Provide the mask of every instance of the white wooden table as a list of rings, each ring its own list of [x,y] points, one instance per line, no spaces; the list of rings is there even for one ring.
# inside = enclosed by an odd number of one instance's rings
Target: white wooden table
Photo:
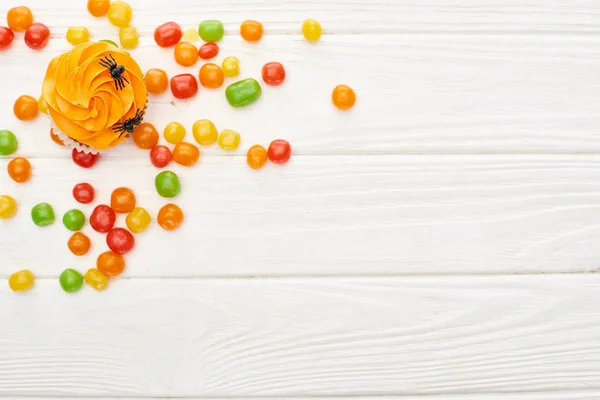
[[[96,186],[100,202],[108,202],[112,188],[125,185],[135,190],[139,203],[155,214],[164,202],[153,190],[155,173],[146,153],[129,143],[106,156],[90,171],[73,167],[69,153],[50,142],[45,119],[23,124],[12,115],[12,103],[20,94],[38,95],[48,60],[70,48],[64,37],[69,25],[87,25],[96,39],[117,39],[117,29],[86,14],[85,1],[1,0],[0,15],[12,6],[26,4],[54,33],[48,47],[39,54],[28,49],[19,33],[11,50],[0,53],[0,129],[12,129],[20,140],[19,154],[31,159],[35,177],[26,185],[17,186],[4,172],[10,158],[0,158],[0,192],[17,197],[21,210],[14,219],[0,222],[0,276],[4,281],[14,271],[28,267],[39,277],[29,293],[13,294],[5,283],[0,286],[0,397],[57,397],[336,398],[370,396],[408,400],[567,400],[600,398],[600,277],[594,274],[600,263],[600,2],[593,0],[131,0],[142,44],[132,53],[144,70],[158,66],[172,74],[200,69],[177,67],[170,50],[157,48],[151,36],[155,27],[171,19],[190,29],[204,19],[221,19],[227,28],[218,60],[233,54],[241,59],[243,77],[259,77],[262,64],[280,60],[289,72],[284,86],[264,89],[262,100],[247,109],[231,109],[222,90],[204,90],[190,102],[174,101],[170,94],[152,98],[147,119],[161,129],[172,120],[188,126],[201,117],[242,133],[241,150],[232,156],[214,148],[202,148],[201,163],[190,169],[171,166],[182,178],[183,192],[176,200],[187,214],[181,230],[169,234],[155,225],[138,237],[137,247],[127,258],[127,271],[102,294],[88,287],[73,296],[62,292],[57,277],[68,266],[85,272],[105,248],[102,236],[85,227],[93,242],[91,255],[76,259],[65,246],[70,233],[59,222],[45,229],[35,227],[28,216],[31,206],[45,200],[54,205],[58,215],[77,205],[70,195],[73,184],[87,180]],[[265,144],[283,137],[295,147],[291,163],[252,171],[245,164],[245,149],[256,143]],[[354,110],[341,113],[330,104],[331,89],[340,82],[353,86],[359,99]],[[238,36],[239,23],[247,18],[263,21],[267,32],[259,44],[247,44]],[[319,19],[326,33],[316,46],[305,42],[299,32],[304,18]]]

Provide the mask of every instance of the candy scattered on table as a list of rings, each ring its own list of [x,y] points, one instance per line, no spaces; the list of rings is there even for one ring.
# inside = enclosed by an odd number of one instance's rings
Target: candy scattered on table
[[[158,144],[159,140],[159,135],[156,129],[153,124],[147,123],[142,123],[135,128],[133,135],[133,141],[139,148],[144,149],[151,149]]]
[[[180,99],[187,99],[195,96],[198,91],[198,84],[196,79],[193,75],[189,74],[181,74],[175,76],[171,78],[170,84],[172,93],[175,98]]]
[[[26,121],[33,120],[37,116],[39,111],[38,102],[34,97],[27,95],[21,95],[15,102],[13,108],[14,115],[21,121]]]
[[[302,32],[305,39],[311,42],[315,42],[319,40],[322,34],[322,28],[319,22],[312,19],[308,19],[303,22],[302,28]]]
[[[148,92],[152,94],[161,94],[165,92],[168,88],[169,84],[168,76],[166,72],[160,69],[149,69],[144,77],[144,78]]]
[[[106,241],[109,248],[114,252],[118,254],[125,254],[131,251],[135,245],[135,241],[134,237],[130,232],[125,229],[121,228],[114,228],[109,231],[106,237]]]
[[[250,105],[260,98],[262,91],[259,83],[254,78],[248,78],[232,84],[227,87],[226,92],[226,97],[230,105],[234,107],[242,107]]]
[[[241,23],[240,29],[240,33],[243,39],[249,42],[255,42],[259,41],[262,37],[264,31],[263,26],[260,22],[252,20],[247,20]]]
[[[207,63],[202,66],[199,73],[199,79],[202,86],[206,88],[213,89],[218,88],[223,85],[224,80],[224,76],[223,72],[219,66],[213,63]]]
[[[268,152],[268,159],[272,162],[278,164],[284,164],[288,162],[291,156],[292,150],[290,144],[285,140],[279,139],[274,141],[269,145]]]
[[[137,207],[128,214],[126,218],[126,224],[129,230],[134,233],[141,233],[147,229],[151,222],[151,217],[147,210],[141,207]]]
[[[156,43],[161,47],[171,47],[178,43],[181,39],[183,34],[180,25],[174,22],[168,22],[161,25],[155,29],[154,34],[154,38]]]
[[[87,8],[91,15],[96,17],[100,17],[104,16],[108,13],[110,6],[110,0],[88,0]]]
[[[8,282],[10,289],[16,292],[21,292],[29,290],[34,284],[35,278],[32,272],[28,270],[21,270],[10,275]]]
[[[47,115],[49,114],[48,107],[48,105],[44,99],[42,94],[42,96],[39,97],[38,102],[38,108],[39,112],[40,112]]]
[[[96,268],[90,268],[86,273],[84,277],[85,282],[90,286],[95,289],[101,291],[107,288],[108,282],[108,278]]]
[[[186,130],[184,126],[178,122],[171,122],[166,125],[163,131],[163,135],[166,141],[172,144],[177,144],[183,141],[186,134]]]
[[[73,45],[77,45],[89,41],[90,35],[90,31],[85,27],[79,26],[69,27],[66,34],[66,38],[69,43]]]
[[[89,204],[94,200],[95,196],[95,189],[91,184],[87,183],[80,183],[75,185],[72,191],[73,196],[76,201],[83,204]]]
[[[211,43],[206,43],[201,46],[198,51],[198,56],[202,59],[206,60],[211,59],[217,56],[219,52],[219,47],[217,43],[209,42]]]
[[[69,249],[74,255],[78,256],[82,256],[88,253],[91,246],[91,242],[88,236],[81,232],[75,232],[69,239],[67,244]]]
[[[5,130],[0,130],[0,156],[5,156],[13,154],[17,150],[18,146],[18,142],[16,137],[11,131]]]
[[[26,158],[22,157],[17,157],[9,162],[7,169],[8,173],[12,180],[18,183],[24,183],[28,181],[31,176],[31,164]]]
[[[169,203],[171,204],[167,204],[160,209],[157,217],[157,221],[159,225],[164,229],[169,231],[176,230],[180,226],[184,219],[184,214],[180,207],[174,204]]]
[[[172,153],[166,146],[158,145],[153,147],[150,153],[151,162],[155,167],[159,168],[163,168],[171,162],[172,158]]]
[[[127,3],[123,1],[117,0],[111,3],[109,7],[108,14],[108,18],[110,23],[120,28],[123,28],[129,26],[132,16],[133,12],[131,6]]]
[[[338,108],[342,110],[346,110],[352,108],[356,101],[356,95],[353,89],[346,85],[339,85],[334,88],[332,95],[332,101],[334,105]]]
[[[63,290],[68,293],[72,293],[76,292],[81,289],[83,282],[83,276],[77,271],[73,269],[69,268],[64,270],[61,274],[59,278],[59,282]]]
[[[85,224],[85,216],[81,210],[76,209],[72,209],[68,211],[63,215],[63,224],[68,230],[73,231],[78,231],[82,229]]]
[[[120,28],[119,33],[119,39],[122,47],[129,50],[134,49],[138,46],[139,40],[139,36],[138,32],[136,28],[132,26],[129,26]]]
[[[111,197],[111,209],[116,213],[127,213],[132,212],[136,205],[136,197],[134,193],[131,189],[124,187],[119,187],[112,192]]]
[[[262,71],[262,76],[265,83],[272,86],[276,86],[281,84],[285,80],[286,74],[285,70],[282,64],[278,62],[269,62],[263,66]]]
[[[50,36],[50,32],[49,28],[45,25],[41,23],[34,23],[26,30],[24,38],[25,42],[27,46],[34,50],[39,50],[45,48],[49,40]]]
[[[200,37],[198,33],[198,29],[196,28],[189,28],[184,32],[183,37],[184,40],[189,42],[194,43],[200,40]]]
[[[0,50],[3,50],[9,48],[12,43],[14,39],[14,32],[10,29],[6,27],[0,27]]]
[[[198,144],[206,146],[214,144],[218,138],[218,133],[216,128],[212,121],[206,119],[202,119],[195,122],[192,128],[194,138]]]
[[[268,156],[267,151],[263,146],[259,145],[254,145],[248,150],[247,155],[247,164],[253,169],[258,169],[262,168],[265,164],[267,160]]]
[[[227,151],[232,151],[236,150],[239,146],[241,138],[240,134],[232,130],[226,129],[221,132],[218,138],[218,143],[220,148]]]
[[[223,25],[220,21],[214,20],[205,20],[200,23],[198,30],[201,39],[207,42],[217,42],[223,38],[224,34],[224,29]]]
[[[100,156],[96,154],[86,153],[84,151],[80,151],[74,148],[73,147],[72,154],[72,159],[75,164],[83,168],[89,168],[93,167],[96,163],[99,157]]]
[[[27,30],[33,23],[33,16],[31,10],[27,7],[23,6],[20,6],[9,9],[7,13],[7,22],[10,29],[15,32],[23,32]]]
[[[174,172],[170,171],[163,171],[158,174],[155,179],[155,186],[157,191],[159,195],[163,197],[170,198],[177,196],[180,192],[181,188],[179,178]]]
[[[31,216],[34,224],[40,227],[45,227],[53,224],[55,220],[55,216],[54,211],[51,205],[47,203],[40,203],[32,208],[31,212]]]
[[[0,195],[0,219],[4,219],[4,220],[12,218],[16,212],[18,207],[15,199],[10,196],[6,195]]]
[[[113,227],[116,220],[116,214],[111,208],[106,205],[102,204],[95,207],[90,216],[89,221],[92,228],[96,231],[102,233],[106,233],[110,231]]]
[[[104,276],[108,277],[112,277],[120,275],[124,271],[125,265],[125,261],[121,255],[112,251],[107,251],[100,254],[97,258],[96,267]]]
[[[172,157],[173,161],[183,166],[189,167],[193,165],[198,161],[200,154],[199,149],[194,145],[190,143],[185,142],[181,142],[176,145],[172,153]]]
[[[180,65],[186,67],[193,66],[197,62],[199,57],[198,53],[198,49],[192,44],[188,42],[184,41],[176,44],[174,51],[174,57],[176,62]]]
[[[240,67],[239,65],[240,63],[238,58],[233,56],[230,56],[225,58],[222,62],[222,68],[224,76],[229,77],[234,77],[239,75],[240,71]]]

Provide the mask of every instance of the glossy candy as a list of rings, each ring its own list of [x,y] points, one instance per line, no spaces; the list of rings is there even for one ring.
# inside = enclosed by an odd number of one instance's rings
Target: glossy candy
[[[70,293],[76,292],[81,289],[83,282],[83,276],[77,271],[70,268],[63,271],[60,276],[59,281],[62,288],[65,292]]]
[[[35,278],[31,271],[27,270],[22,270],[11,274],[8,280],[10,289],[16,292],[21,292],[29,290],[34,284]]]
[[[75,185],[72,191],[73,196],[76,201],[83,204],[87,204],[91,203],[94,199],[95,195],[95,190],[93,186],[88,183],[80,183]]]
[[[101,17],[107,14],[109,10],[110,6],[110,0],[88,0],[87,8],[91,15],[97,17]]]
[[[153,147],[150,153],[150,158],[153,165],[158,168],[162,168],[166,166],[170,163],[172,159],[172,155],[170,150],[166,146],[158,145]]]
[[[192,44],[188,42],[183,41],[176,44],[174,51],[174,58],[178,64],[187,67],[192,66],[197,63],[198,57],[198,49]]]
[[[342,110],[346,110],[352,108],[356,101],[356,95],[353,89],[348,86],[344,85],[339,85],[334,88],[332,95],[332,101],[334,105],[338,108]]]
[[[149,69],[144,77],[144,78],[148,92],[152,94],[161,94],[165,92],[168,88],[169,82],[166,72],[160,69]]]
[[[264,166],[267,160],[268,155],[267,154],[267,150],[262,146],[258,145],[254,145],[248,150],[247,155],[247,164],[253,169],[259,169]]]
[[[169,47],[173,46],[178,43],[181,39],[183,34],[180,25],[174,22],[168,22],[161,25],[155,29],[154,34],[154,38],[156,43],[161,47]]]
[[[30,179],[31,175],[31,165],[29,161],[25,158],[21,157],[16,157],[8,163],[8,173],[12,180],[18,183],[25,183]]]
[[[0,50],[2,50],[8,48],[12,43],[14,39],[14,34],[12,30],[6,27],[0,27]]]
[[[174,172],[168,171],[163,171],[156,176],[155,181],[155,186],[157,191],[159,195],[163,197],[170,198],[177,196],[180,192],[180,182],[178,176]]]
[[[222,62],[222,69],[224,76],[229,77],[234,77],[239,75],[240,71],[239,63],[239,59],[237,57],[231,56],[230,57],[226,57]]]
[[[89,41],[90,35],[89,31],[86,27],[78,26],[73,27],[69,27],[66,34],[66,38],[69,43],[73,45],[77,45]]]
[[[40,227],[45,227],[51,225],[55,220],[55,216],[54,211],[51,205],[47,203],[40,203],[33,207],[31,211],[31,216],[34,224]]]
[[[220,148],[227,151],[232,151],[236,150],[239,146],[240,142],[240,134],[232,130],[226,129],[221,132],[218,138],[218,143]]]
[[[88,236],[80,232],[75,232],[69,239],[67,244],[69,249],[74,255],[78,256],[82,256],[88,253],[91,246],[91,242]]]
[[[112,251],[107,251],[100,254],[97,259],[96,264],[97,269],[104,275],[108,277],[112,277],[120,275],[123,271],[125,267],[125,263],[123,257],[119,254]]]
[[[220,21],[214,20],[205,20],[200,23],[199,27],[198,32],[202,40],[209,42],[217,42],[222,39],[224,33],[224,29],[223,25]]]
[[[217,141],[218,137],[218,133],[216,128],[212,121],[206,119],[202,119],[195,122],[192,129],[193,135],[196,141],[201,145],[212,145]]]
[[[102,233],[106,233],[110,231],[114,225],[116,218],[116,214],[111,208],[106,205],[97,205],[92,212],[89,219],[89,223],[95,231]]]
[[[262,71],[262,76],[265,83],[272,86],[276,86],[281,84],[285,80],[286,74],[285,70],[282,64],[278,62],[269,62],[263,66]]]
[[[38,100],[38,108],[39,112],[40,112],[47,115],[49,114],[48,107],[48,106],[42,95],[41,95]]]
[[[195,164],[198,160],[200,155],[199,149],[194,145],[190,143],[185,142],[181,142],[176,145],[172,153],[173,161],[181,165],[186,166],[191,166]]]
[[[186,130],[184,126],[177,122],[169,122],[164,129],[163,134],[166,141],[172,144],[176,144],[182,142],[186,134]]]
[[[138,207],[130,212],[126,218],[126,224],[129,230],[134,233],[141,233],[147,229],[151,222],[151,217],[149,213],[144,208]]]
[[[73,209],[66,212],[63,216],[63,223],[65,227],[69,230],[74,231],[78,231],[82,229],[85,223],[85,216],[82,211],[77,209]]]
[[[0,195],[0,219],[5,219],[3,220],[9,219],[13,217],[17,210],[17,204],[15,200],[11,196],[5,195]]]
[[[215,64],[211,63],[207,63],[202,66],[199,73],[199,79],[202,86],[213,89],[222,86],[224,80],[224,76],[223,72],[219,66]]]
[[[171,78],[170,84],[172,93],[176,98],[181,99],[186,99],[195,96],[198,91],[198,84],[196,79],[193,75],[189,74],[181,74],[175,76]]]
[[[15,135],[11,131],[5,130],[0,130],[0,156],[5,156],[13,154],[18,148],[18,143]]]
[[[201,46],[198,51],[198,56],[202,59],[207,60],[213,58],[217,56],[219,52],[219,46],[215,43],[210,42],[212,43],[206,43]]]
[[[108,18],[111,24],[121,28],[129,26],[132,16],[133,11],[130,5],[124,1],[116,0],[111,3],[108,12]]]
[[[133,134],[133,141],[139,148],[144,149],[151,149],[158,144],[159,140],[159,135],[156,129],[153,124],[147,123],[142,123],[136,127]]]
[[[136,28],[132,26],[129,26],[120,28],[119,33],[119,39],[122,47],[129,50],[134,49],[138,46],[139,42],[139,36],[138,32]]]
[[[85,282],[90,286],[95,289],[101,291],[107,288],[108,282],[108,278],[97,269],[95,268],[90,268],[86,273],[84,277]]]
[[[278,164],[284,164],[288,162],[291,156],[292,149],[290,145],[287,141],[280,139],[274,141],[269,145],[268,152],[268,159],[272,162]]]
[[[182,210],[178,206],[174,204],[167,204],[159,210],[157,218],[157,222],[163,229],[171,231],[176,229],[180,226],[184,219],[184,215]]]
[[[45,25],[40,23],[34,23],[29,27],[25,33],[24,39],[27,46],[34,50],[39,50],[44,48],[47,44],[50,37],[50,32],[49,28]]]
[[[322,34],[322,29],[320,23],[317,21],[312,19],[308,19],[303,22],[302,28],[302,32],[305,39],[309,41],[314,42],[319,40]]]
[[[262,38],[263,34],[263,26],[260,22],[251,20],[247,20],[241,23],[240,29],[240,33],[243,39],[249,42],[257,42]]]
[[[134,192],[130,189],[125,187],[121,187],[114,190],[111,195],[111,208],[117,213],[129,213],[135,208],[136,204],[136,198]]]
[[[230,105],[234,107],[241,107],[249,105],[253,103],[261,97],[262,90],[258,82],[252,78],[248,78],[232,84],[227,87],[225,94]]]
[[[38,106],[38,100],[31,96],[25,95],[21,95],[15,102],[13,108],[14,115],[21,121],[28,121],[33,119],[37,116],[39,111]]]
[[[24,6],[20,6],[9,9],[7,16],[7,21],[10,29],[15,32],[23,32],[27,30],[33,23],[33,17],[32,13],[30,9]]]
[[[187,30],[186,30],[184,34],[183,35],[184,40],[185,40],[192,43],[199,41],[200,39],[197,28],[191,28]]]
[[[133,236],[130,232],[125,229],[121,228],[114,228],[108,232],[106,239],[107,244],[110,249],[114,252],[118,254],[125,254],[131,251],[135,244],[135,240]]]
[[[95,165],[100,155],[95,154],[87,153],[78,150],[74,148],[72,151],[72,159],[75,164],[83,168],[90,168]]]

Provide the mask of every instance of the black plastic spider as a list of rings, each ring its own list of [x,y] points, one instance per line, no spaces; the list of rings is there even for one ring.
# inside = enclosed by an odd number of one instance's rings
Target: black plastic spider
[[[136,126],[137,126],[142,122],[145,112],[145,111],[138,109],[134,117],[129,119],[124,122],[113,125],[113,131],[120,133],[119,138],[126,132],[129,134],[133,133]]]
[[[125,82],[129,85],[129,81],[122,75],[125,71],[125,67],[121,65],[118,65],[111,53],[109,56],[106,56],[99,62],[101,66],[105,67],[109,70],[115,84],[116,89],[119,90],[123,89],[125,86]]]

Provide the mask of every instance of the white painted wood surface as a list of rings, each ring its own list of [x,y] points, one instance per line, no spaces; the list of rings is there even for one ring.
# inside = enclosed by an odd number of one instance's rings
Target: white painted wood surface
[[[46,229],[35,228],[27,215],[33,203],[51,201],[59,215],[76,205],[69,194],[73,184],[86,179],[95,185],[104,203],[115,186],[130,186],[153,215],[164,202],[153,190],[154,170],[145,153],[128,144],[109,154],[91,171],[73,168],[68,152],[50,143],[44,119],[23,125],[12,116],[12,101],[24,92],[37,97],[48,60],[70,47],[63,38],[69,25],[88,25],[95,39],[117,39],[117,30],[104,19],[95,19],[68,1],[2,0],[0,16],[11,6],[26,4],[53,30],[52,41],[42,53],[28,50],[19,33],[12,50],[0,53],[0,129],[12,129],[20,139],[19,155],[29,156],[34,168],[33,181],[19,187],[0,173],[0,192],[15,195],[22,210],[12,221],[0,221],[0,278],[27,266],[40,278],[31,292],[16,295],[0,284],[0,397],[111,397],[354,398],[448,400],[600,400],[600,349],[599,278],[594,274],[600,263],[600,76],[600,4],[595,0],[278,0],[131,0],[142,45],[132,53],[144,70],[159,66],[172,74],[199,70],[175,65],[170,51],[157,48],[151,36],[155,25],[173,19],[188,28],[209,17],[223,20],[227,31],[218,59],[235,54],[242,60],[242,77],[259,76],[261,65],[275,59],[285,64],[289,78],[281,88],[264,88],[263,98],[249,109],[233,110],[226,104],[222,90],[203,90],[190,102],[175,101],[170,94],[151,98],[148,120],[160,129],[173,119],[190,125],[199,118],[211,118],[219,128],[237,129],[243,136],[240,151],[228,155],[215,148],[202,148],[201,162],[192,169],[173,167],[182,177],[183,192],[176,200],[186,212],[187,221],[179,232],[166,234],[156,225],[139,237],[136,250],[127,257],[128,271],[102,294],[88,288],[73,296],[61,292],[56,277],[65,267],[87,270],[103,247],[102,237],[91,232],[94,248],[90,257],[74,258],[65,246],[69,233],[58,223]],[[288,166],[251,171],[244,164],[244,151],[255,142],[265,145],[279,136],[291,141],[295,154]],[[330,91],[338,82],[352,85],[360,98],[355,109],[345,114],[330,106]],[[251,18],[265,22],[266,34],[260,44],[246,44],[237,35],[240,21]],[[310,17],[322,22],[326,34],[318,45],[309,45],[300,36],[300,21]],[[10,159],[0,157],[1,172]]]

